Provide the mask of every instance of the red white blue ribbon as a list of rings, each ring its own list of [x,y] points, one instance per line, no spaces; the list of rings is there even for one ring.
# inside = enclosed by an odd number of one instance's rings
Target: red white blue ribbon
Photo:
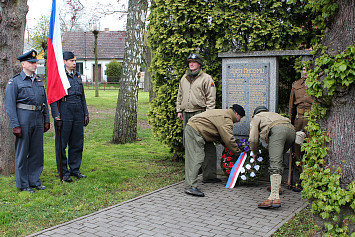
[[[247,153],[246,152],[242,152],[233,166],[233,167],[230,174],[226,185],[225,188],[232,188],[234,187],[239,175],[241,170],[243,167],[245,161],[247,157]]]

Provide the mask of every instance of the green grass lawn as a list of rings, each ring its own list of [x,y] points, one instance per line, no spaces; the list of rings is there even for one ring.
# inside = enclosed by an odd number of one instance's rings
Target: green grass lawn
[[[19,192],[15,184],[15,176],[0,178],[0,236],[24,236],[59,224],[116,204],[180,181],[184,179],[184,164],[170,161],[173,154],[169,153],[169,149],[153,138],[146,114],[149,110],[149,92],[139,92],[138,115],[138,137],[142,140],[131,144],[118,145],[111,143],[115,112],[118,94],[117,90],[99,91],[99,97],[95,97],[95,90],[86,90],[86,96],[90,114],[90,123],[85,129],[85,140],[81,171],[88,178],[79,180],[75,178],[73,183],[60,182],[56,169],[54,142],[54,131],[53,126],[44,136],[45,165],[43,173],[41,177],[42,183],[48,188],[43,191],[36,191],[33,195],[26,192]],[[282,227],[274,236],[311,236],[314,231],[313,221],[309,209],[305,209]]]
[[[15,177],[1,177],[0,182],[1,189],[0,194],[0,236],[24,236],[96,211],[130,199],[180,181],[184,179],[183,162],[177,163],[171,161],[171,155],[169,149],[153,138],[147,120],[146,114],[149,109],[149,92],[139,92],[138,120],[138,137],[142,140],[131,144],[118,145],[111,142],[118,91],[100,91],[99,97],[95,97],[95,90],[86,90],[87,103],[89,108],[90,118],[90,123],[85,129],[85,140],[81,171],[88,178],[79,180],[75,178],[73,183],[60,182],[56,169],[54,142],[54,133],[53,126],[44,136],[45,165],[41,179],[43,184],[48,188],[43,191],[36,191],[33,195],[26,192],[19,192],[15,184]]]

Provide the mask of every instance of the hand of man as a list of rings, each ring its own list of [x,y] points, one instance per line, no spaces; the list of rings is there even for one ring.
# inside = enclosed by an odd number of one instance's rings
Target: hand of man
[[[178,115],[177,115],[180,120],[183,120],[183,113],[179,112]]]
[[[57,117],[54,121],[55,126],[58,130],[59,129],[61,128],[63,123],[62,119],[58,118]]]
[[[47,122],[45,123],[44,124],[44,132],[47,132],[50,128],[50,124],[51,123]]]
[[[84,118],[84,126],[87,126],[89,123],[89,115],[85,115]]]
[[[13,133],[16,137],[21,138],[22,136],[22,132],[21,127],[17,127],[13,128]]]

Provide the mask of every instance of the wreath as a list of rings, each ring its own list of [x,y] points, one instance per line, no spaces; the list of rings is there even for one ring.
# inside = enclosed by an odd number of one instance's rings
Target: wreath
[[[236,142],[238,146],[242,151],[247,153],[247,157],[241,170],[239,176],[237,180],[237,184],[253,184],[257,182],[260,178],[264,177],[267,171],[268,161],[268,154],[266,149],[260,145],[259,148],[259,155],[255,160],[253,157],[253,153],[250,148],[250,143],[245,139],[237,139]],[[229,176],[230,173],[241,152],[234,155],[226,146],[222,153],[221,166],[226,176]]]

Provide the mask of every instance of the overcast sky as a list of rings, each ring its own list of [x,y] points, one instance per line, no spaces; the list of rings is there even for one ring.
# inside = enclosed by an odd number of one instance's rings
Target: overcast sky
[[[49,17],[51,13],[52,0],[28,0],[29,10],[27,14],[27,24],[26,28],[31,28],[35,26],[37,21],[39,20],[42,15],[48,16]],[[100,30],[104,30],[104,29],[109,27],[110,31],[118,31],[125,30],[126,18],[124,17],[120,17],[120,14],[113,14],[113,15],[102,17],[100,20]],[[95,7],[100,7],[106,4],[113,3],[117,4],[115,0],[79,0],[84,6],[88,12],[94,12]],[[57,0],[58,7],[61,9],[66,6],[65,3],[66,0]],[[120,3],[127,4],[128,0],[120,0]],[[127,5],[126,8],[127,10]]]

